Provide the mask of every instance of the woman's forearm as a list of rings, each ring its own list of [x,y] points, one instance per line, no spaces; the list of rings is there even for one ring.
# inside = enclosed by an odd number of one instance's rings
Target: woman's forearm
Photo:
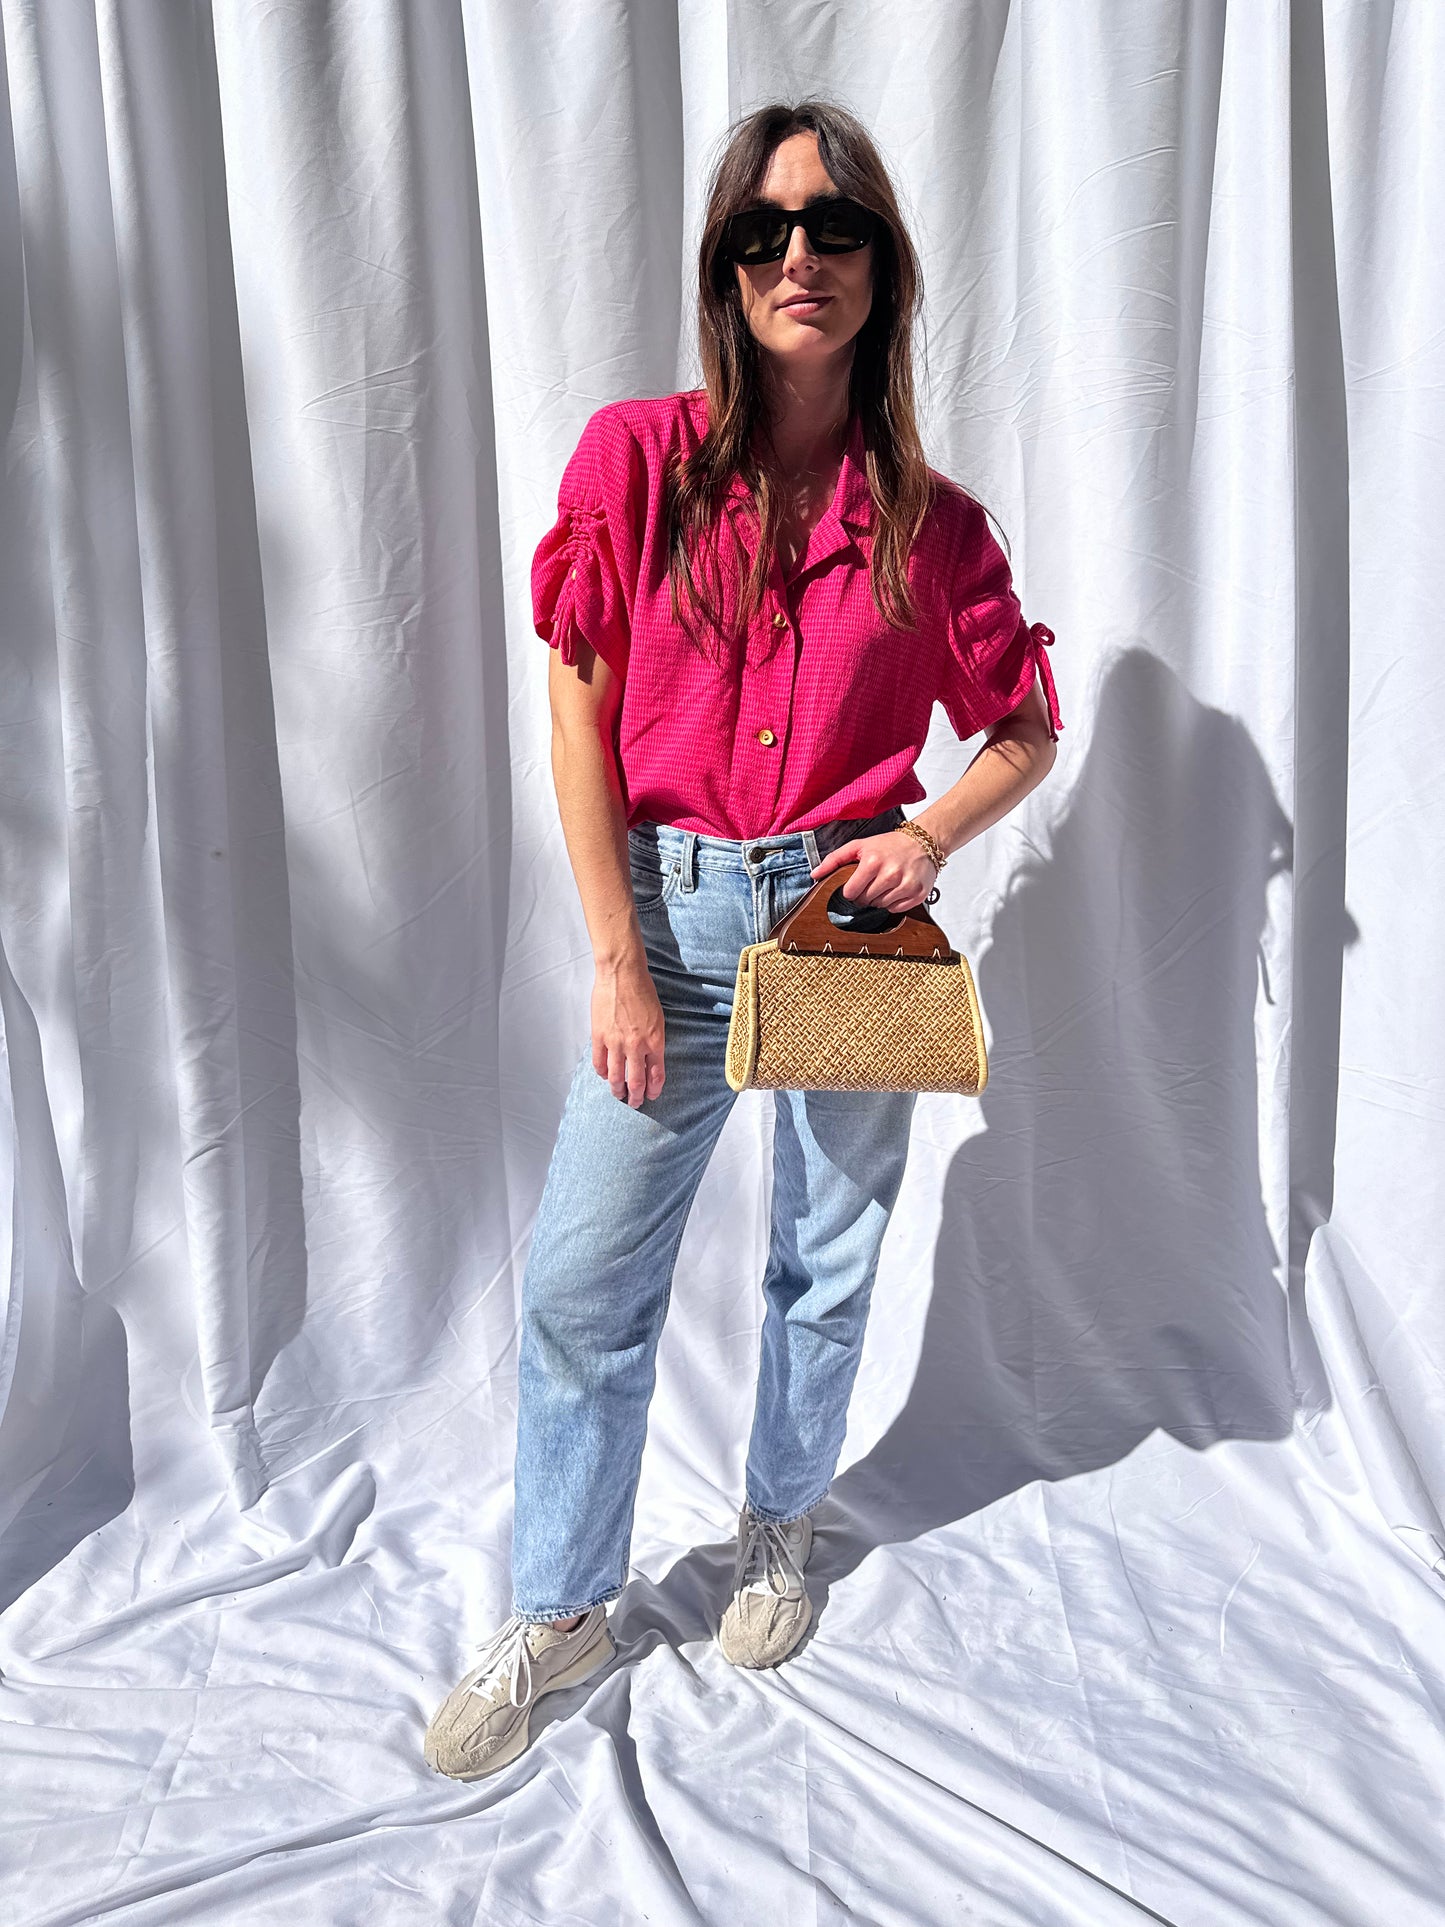
[[[636,1107],[660,1094],[665,1080],[666,1021],[649,966],[633,893],[624,790],[615,746],[623,684],[579,637],[577,671],[553,659],[550,687],[552,714],[551,762],[563,831],[594,954],[594,978],[590,1014],[592,1066],[618,1099]]]
[[[615,760],[600,732],[554,728],[551,762],[563,832],[598,971],[610,970],[644,958],[644,947],[632,889],[625,814]]]
[[[645,950],[632,888],[624,796],[613,743],[613,718],[622,693],[599,663],[590,685],[554,663],[552,691],[551,767],[564,836],[599,974],[645,962]]]
[[[1026,702],[995,727],[969,767],[950,789],[918,813],[917,819],[941,844],[949,855],[1010,813],[1043,779],[1055,761],[1056,745],[1049,733],[1049,717],[1042,693],[1036,685]]]

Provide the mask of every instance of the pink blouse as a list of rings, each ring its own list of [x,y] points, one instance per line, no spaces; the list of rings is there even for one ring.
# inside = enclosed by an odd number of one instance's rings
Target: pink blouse
[[[579,633],[624,682],[618,752],[629,827],[645,819],[739,840],[876,814],[927,795],[913,771],[937,701],[961,740],[989,727],[1018,707],[1041,677],[1054,737],[1063,725],[1045,647],[1055,640],[1047,626],[1023,622],[1007,562],[980,506],[944,477],[913,550],[908,575],[920,618],[914,631],[895,630],[875,610],[867,577],[873,508],[856,421],[832,500],[789,577],[774,562],[761,608],[724,662],[710,660],[671,615],[663,507],[664,466],[674,449],[692,450],[706,430],[706,394],[701,390],[606,405],[591,416],[561,480],[558,519],[536,549],[531,578],[536,632],[572,663]],[[738,477],[724,507],[752,556],[757,520],[749,490]],[[737,594],[740,572],[723,537],[724,609]]]

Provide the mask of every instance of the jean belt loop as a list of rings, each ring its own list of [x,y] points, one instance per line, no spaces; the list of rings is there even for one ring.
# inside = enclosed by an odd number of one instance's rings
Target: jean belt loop
[[[697,878],[696,852],[698,833],[690,829],[685,832],[680,859],[681,887],[684,891],[691,891],[696,888]]]
[[[805,850],[810,870],[817,869],[821,859],[816,836],[812,828],[805,828],[802,833]]]

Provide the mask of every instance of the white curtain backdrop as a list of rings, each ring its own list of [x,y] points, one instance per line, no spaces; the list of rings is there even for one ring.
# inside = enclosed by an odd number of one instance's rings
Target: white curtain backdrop
[[[1445,6],[1408,0],[0,0],[0,1016],[0,1217],[11,1243],[0,1277],[0,1889],[13,1927],[779,1923],[1013,1927],[1428,1927],[1445,1921],[1445,1431],[1442,601],[1445,597]],[[862,114],[894,167],[925,263],[928,451],[997,516],[1027,616],[1050,624],[1066,727],[1049,782],[949,867],[937,914],[974,960],[993,1050],[983,1099],[921,1098],[840,1468],[812,1566],[816,1635],[776,1674],[738,1673],[716,1649],[755,1373],[769,1200],[770,1100],[739,1100],[683,1239],[610,1675],[544,1703],[533,1748],[499,1779],[465,1787],[423,1766],[423,1721],[508,1606],[517,1289],[569,1071],[586,1037],[591,960],[550,787],[545,645],[531,631],[527,568],[579,429],[602,401],[694,384],[690,284],[705,171],[731,116],[817,90]],[[936,796],[971,758],[938,711],[920,775]]]

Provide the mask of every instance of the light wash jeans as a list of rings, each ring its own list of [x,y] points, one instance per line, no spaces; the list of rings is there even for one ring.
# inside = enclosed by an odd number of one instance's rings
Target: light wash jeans
[[[678,1249],[696,1190],[735,1098],[723,1071],[739,950],[763,938],[812,886],[810,866],[850,837],[882,833],[904,818],[897,807],[878,816],[739,842],[660,824],[639,824],[629,832],[632,882],[649,965],[665,1016],[665,1087],[634,1109],[593,1069],[589,1038],[573,1076],[546,1178],[523,1282],[512,1565],[513,1611],[531,1621],[571,1615],[619,1594],[626,1578],[635,1498],[659,1343]],[[777,1091],[775,1105],[772,1209],[759,1378],[746,1466],[745,1496],[756,1513],[776,1521],[797,1518],[825,1497],[841,1449],[881,1242],[903,1176],[916,1093]]]

